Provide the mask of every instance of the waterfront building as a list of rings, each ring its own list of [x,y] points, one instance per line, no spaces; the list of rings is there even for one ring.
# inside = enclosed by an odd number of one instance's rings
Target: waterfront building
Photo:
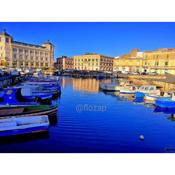
[[[139,50],[137,49],[132,49],[130,54],[126,54],[119,57],[116,57],[113,61],[113,70],[114,72],[118,71],[125,72],[142,72],[143,70],[142,64],[143,58],[143,52],[139,52]]]
[[[159,74],[164,74],[166,73],[175,74],[175,48],[162,48],[154,51],[147,51],[143,53],[143,69],[147,72],[155,72]]]
[[[151,73],[164,74],[166,73],[175,74],[175,48],[162,48],[152,51],[139,52],[138,49],[133,49],[130,54],[126,54],[121,56],[114,59],[113,67],[113,71],[129,72],[134,73],[132,72],[137,72],[141,73],[142,72]]]
[[[87,54],[75,56],[73,58],[74,65],[73,66],[75,70],[80,70],[91,71],[95,71],[112,72],[113,70],[113,57],[105,56],[100,54],[92,53],[87,53]]]
[[[65,56],[63,56],[58,58],[57,57],[56,65],[55,65],[57,69],[61,71],[64,70],[73,70],[73,58],[69,58]]]
[[[18,68],[24,70],[32,68],[35,69],[49,70],[51,71],[53,67],[54,63],[54,47],[52,43],[48,41],[41,45],[32,44],[16,41],[15,41],[11,35],[10,35],[5,31],[3,31],[0,35],[0,68]]]

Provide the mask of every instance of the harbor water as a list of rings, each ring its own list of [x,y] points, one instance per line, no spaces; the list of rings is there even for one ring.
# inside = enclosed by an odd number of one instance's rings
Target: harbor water
[[[128,98],[118,96],[115,92],[105,93],[99,90],[99,85],[100,81],[110,81],[108,80],[87,79],[73,78],[67,78],[62,78],[62,92],[61,97],[57,100],[58,107],[57,122],[49,127],[49,134],[31,138],[15,139],[8,141],[0,142],[0,152],[21,152],[32,153],[39,152],[50,153],[54,152],[63,153],[144,153],[175,152],[175,121],[171,120],[169,114],[155,112],[153,106],[144,105],[143,103],[135,103],[127,99]]]

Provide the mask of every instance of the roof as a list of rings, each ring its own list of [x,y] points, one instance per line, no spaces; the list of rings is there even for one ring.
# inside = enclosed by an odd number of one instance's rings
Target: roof
[[[3,32],[0,33],[0,35],[3,35],[11,37],[11,35],[7,33],[5,29],[4,28]]]
[[[17,41],[13,41],[13,44],[16,44],[26,46],[33,47],[42,48],[46,48],[40,45],[31,44]]]
[[[77,57],[78,56],[78,57],[82,56],[95,55],[96,55],[109,58],[113,59],[115,57],[109,56],[108,56],[96,53],[84,53],[86,54],[78,55],[76,55],[72,57]]]
[[[50,41],[51,40],[47,40],[44,44],[48,44],[53,45]]]

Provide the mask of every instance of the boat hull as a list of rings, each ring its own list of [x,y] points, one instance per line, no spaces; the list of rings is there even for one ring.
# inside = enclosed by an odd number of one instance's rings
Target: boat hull
[[[120,90],[118,86],[117,85],[115,86],[116,85],[112,86],[106,85],[101,85],[100,88],[102,91],[108,91],[112,92],[119,91]]]
[[[131,91],[127,90],[129,91],[125,90],[120,90],[120,93],[123,94],[135,94],[135,91]]]
[[[44,110],[37,110],[39,111],[32,110],[27,112],[23,112],[19,111],[19,113],[15,111],[16,113],[7,114],[7,113],[5,114],[1,113],[1,110],[5,110],[4,109],[0,109],[0,113],[0,117],[5,117],[18,116],[16,117],[29,116],[44,115],[48,115],[50,117],[56,114],[57,112],[57,106],[51,108],[50,109]],[[11,110],[15,109],[14,107],[10,107],[6,109],[10,110],[11,108]],[[23,107],[22,105],[21,108]]]
[[[175,101],[172,100],[168,98],[164,98],[166,99],[157,99],[155,103],[156,106],[162,108],[175,108]]]
[[[10,130],[6,131],[0,131],[0,137],[8,137],[20,135],[24,135],[37,133],[48,132],[48,126],[40,126],[36,127],[23,129]]]

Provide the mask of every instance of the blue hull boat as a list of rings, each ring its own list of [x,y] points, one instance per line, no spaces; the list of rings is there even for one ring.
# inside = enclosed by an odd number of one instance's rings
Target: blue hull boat
[[[1,100],[0,105],[32,105],[36,104],[36,105],[40,103],[47,104],[51,104],[52,94],[26,94],[22,95],[22,91],[23,91],[21,87],[16,87],[12,88],[7,88],[5,89],[2,98],[1,96]],[[24,90],[25,92],[25,89]]]
[[[156,100],[155,104],[157,107],[164,108],[175,108],[175,101],[168,97],[164,98],[160,98]]]
[[[44,116],[34,116],[18,117],[14,117],[4,118],[0,119],[0,137],[6,137],[20,135],[30,134],[35,133],[44,132],[48,131],[49,124],[49,120],[47,115],[42,115]]]
[[[2,99],[0,103],[0,106],[7,105],[15,105],[17,106],[22,105],[26,106],[24,105],[38,105],[38,103],[33,101],[32,102],[28,100],[24,97],[21,94],[21,88],[6,88],[4,91]]]
[[[38,81],[34,80],[36,81],[29,81],[23,84],[25,85],[36,86],[36,84],[39,88],[40,89],[36,92],[40,93],[43,92],[41,93],[45,93],[49,94],[48,93],[52,94],[52,98],[57,98],[61,93],[61,87],[59,83],[57,82],[59,81],[47,81],[41,80],[43,81]]]

